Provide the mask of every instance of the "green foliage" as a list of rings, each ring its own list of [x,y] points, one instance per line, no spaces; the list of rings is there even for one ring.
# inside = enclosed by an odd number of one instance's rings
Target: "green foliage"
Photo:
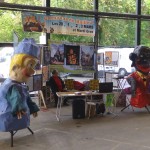
[[[136,21],[134,20],[113,19],[111,18],[100,18],[99,25],[99,29],[98,33],[99,37],[99,45],[108,46],[134,46],[135,44],[135,31]],[[19,36],[19,40],[21,40],[25,37],[32,37],[36,39],[38,42],[40,34],[42,33],[36,33],[24,32],[23,30],[21,16],[21,12],[5,10],[0,10],[0,42],[12,42],[13,40],[13,31],[17,32]],[[99,0],[99,12],[105,12],[126,13],[130,13],[135,14],[136,10],[136,1],[130,0]],[[94,9],[94,0],[51,0],[51,7],[57,7],[69,9],[88,10],[90,11]],[[93,42],[93,38],[91,37],[77,36],[65,35],[61,35],[51,34],[51,40],[55,41],[86,42]],[[142,27],[141,38],[141,43],[145,45],[150,45],[149,42],[150,34],[149,21],[143,21],[141,27]],[[43,0],[5,0],[5,2],[19,4],[29,5],[42,6],[43,2]],[[142,3],[142,14],[149,15],[150,13],[150,1],[148,0],[143,0]]]
[[[57,7],[70,9],[85,10],[93,10],[93,0],[56,0],[58,1],[54,0],[51,0],[51,6],[53,7]]]

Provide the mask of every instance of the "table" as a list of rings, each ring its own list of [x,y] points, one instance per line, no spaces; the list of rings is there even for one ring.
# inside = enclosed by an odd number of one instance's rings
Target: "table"
[[[90,101],[92,101],[92,96],[97,95],[102,95],[113,94],[111,93],[101,93],[89,91],[80,91],[80,94],[77,94],[77,92],[72,91],[70,92],[58,92],[56,93],[58,97],[58,100],[56,112],[56,117],[57,121],[60,121],[61,119],[61,106],[63,99],[63,97],[78,97],[85,96],[85,101],[87,101],[87,97],[90,96]],[[104,97],[106,97],[105,95]]]

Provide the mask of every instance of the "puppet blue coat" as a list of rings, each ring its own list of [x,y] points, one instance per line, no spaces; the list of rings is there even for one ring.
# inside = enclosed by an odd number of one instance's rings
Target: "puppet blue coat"
[[[16,81],[14,81],[9,78],[4,81],[4,82],[0,87],[0,131],[6,131],[4,132],[10,131],[14,131],[29,127],[30,123],[30,114],[31,114],[38,111],[39,109],[35,103],[33,102],[32,101],[29,95],[28,89],[27,89],[26,85],[24,85]],[[26,113],[24,116],[23,114],[21,119],[16,118],[18,117],[17,116],[16,112],[18,112],[19,111],[25,111]]]

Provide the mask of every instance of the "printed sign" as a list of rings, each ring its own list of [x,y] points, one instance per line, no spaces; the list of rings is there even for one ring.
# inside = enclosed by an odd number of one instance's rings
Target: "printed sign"
[[[77,35],[80,36],[95,36],[95,22],[93,18],[81,17],[76,16],[60,15],[49,15],[39,14],[29,13],[25,12],[27,13],[22,13],[22,20],[24,31],[33,32],[41,32],[59,34]]]

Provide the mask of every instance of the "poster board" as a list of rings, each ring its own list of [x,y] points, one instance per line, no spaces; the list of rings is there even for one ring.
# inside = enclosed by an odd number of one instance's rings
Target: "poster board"
[[[76,43],[66,43],[62,44],[54,43],[51,42],[50,44],[51,58],[51,63],[50,68],[49,66],[50,71],[54,69],[56,69],[60,72],[76,74],[93,73],[94,73],[95,69],[95,61],[94,46],[92,45],[80,45]],[[59,48],[60,53],[59,57],[61,57],[61,61],[56,61],[55,57],[53,56],[55,55],[57,50],[58,50],[58,46]],[[71,58],[71,60],[75,60],[74,62],[72,61],[69,62],[70,49],[73,49],[73,58]],[[86,55],[81,55],[84,53]],[[87,59],[86,60],[86,61],[83,60]],[[86,57],[87,56],[89,57]]]
[[[63,65],[64,63],[64,44],[54,44],[54,43],[50,45],[51,57],[51,64],[58,65]]]
[[[81,65],[84,66],[89,66],[90,67],[91,65],[91,68],[94,64],[94,47],[92,46],[81,45],[80,47],[81,51]]]
[[[43,83],[42,74],[35,74],[37,75],[33,75],[33,90],[36,91],[40,91],[42,89]]]
[[[29,92],[35,91],[33,89],[33,76],[29,77],[29,78],[26,84],[29,90]]]
[[[47,66],[43,66],[42,69],[43,78],[43,82],[46,82],[49,78],[49,67]]]
[[[38,91],[42,89],[43,83],[42,74],[38,74],[31,76],[26,83],[27,86],[29,90],[29,92]]]
[[[113,51],[106,51],[105,54],[105,65],[116,66],[118,66],[119,54],[119,52]]]
[[[97,64],[100,65],[104,65],[104,53],[97,53]]]
[[[42,46],[39,46],[40,53],[39,51],[38,56],[38,61],[35,67],[35,70],[40,70],[41,69],[41,65],[42,55],[41,56],[42,52]]]
[[[29,12],[22,12],[22,22],[24,31],[31,32],[42,32],[56,34],[74,35],[81,36],[89,36],[94,37],[95,35],[95,31],[96,25],[95,27],[95,22],[94,18],[88,17],[75,16],[69,15],[53,14],[49,15],[33,13]]]
[[[80,51],[80,46],[72,45],[64,45],[65,54],[66,62],[65,64],[68,65],[79,65]]]
[[[49,65],[50,63],[50,59],[51,55],[50,57],[51,53],[50,50],[48,46],[43,46],[43,65]]]

